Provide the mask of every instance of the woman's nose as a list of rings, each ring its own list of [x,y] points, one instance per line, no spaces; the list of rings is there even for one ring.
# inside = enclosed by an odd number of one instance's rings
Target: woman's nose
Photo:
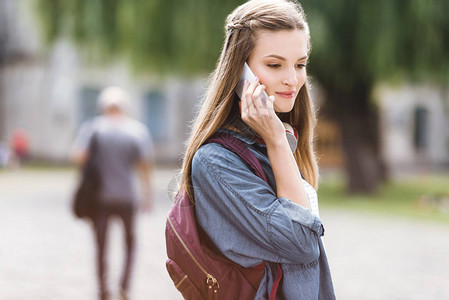
[[[285,75],[283,82],[283,84],[291,86],[296,86],[298,83],[298,75],[295,68],[289,68]]]

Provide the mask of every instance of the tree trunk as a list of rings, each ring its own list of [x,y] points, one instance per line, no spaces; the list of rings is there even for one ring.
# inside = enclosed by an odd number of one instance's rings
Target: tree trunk
[[[343,151],[345,160],[345,167],[347,178],[347,187],[349,192],[354,193],[372,193],[376,191],[379,185],[387,180],[387,168],[382,158],[380,146],[379,118],[377,109],[369,102],[371,88],[360,88],[360,85],[358,91],[345,92],[339,91],[332,93],[327,102],[327,111],[332,119],[336,121],[341,130]]]

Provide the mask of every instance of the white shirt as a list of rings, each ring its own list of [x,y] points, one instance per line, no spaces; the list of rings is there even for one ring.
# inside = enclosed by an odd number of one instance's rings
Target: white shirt
[[[303,183],[305,190],[306,193],[308,197],[311,208],[312,213],[319,217],[318,199],[316,190],[305,180],[303,178]]]

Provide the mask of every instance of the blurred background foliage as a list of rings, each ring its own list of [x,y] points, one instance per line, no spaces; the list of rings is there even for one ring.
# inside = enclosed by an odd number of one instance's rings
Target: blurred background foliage
[[[134,70],[143,73],[147,72],[192,74],[210,72],[215,65],[224,38],[224,19],[228,13],[243,1],[211,1],[205,0],[185,1],[163,0],[85,0],[76,1],[39,0],[36,4],[40,22],[46,41],[50,44],[61,36],[70,37],[84,52],[88,56],[97,61],[105,61],[118,57],[124,57],[129,60]]]
[[[316,0],[303,0],[302,4],[307,14],[312,33],[313,49],[311,73],[324,81],[338,79],[337,85],[351,86],[361,73],[368,79],[383,80],[393,79],[400,75],[405,76],[412,75],[427,79],[441,79],[442,73],[448,81],[449,59],[448,54],[449,44],[449,23],[446,13],[449,9],[449,2],[445,0],[426,1],[422,0],[373,0],[367,1],[345,0],[334,1]],[[186,0],[182,1],[166,0],[81,0],[77,1],[59,0],[38,0],[36,5],[46,41],[51,43],[61,35],[70,36],[79,46],[99,54],[98,60],[106,55],[126,55],[139,71],[210,72],[215,65],[224,37],[224,19],[236,6],[245,2],[237,0]],[[337,72],[343,76],[333,76]]]
[[[382,81],[393,80],[399,77],[426,80],[449,80],[449,39],[449,20],[445,15],[449,8],[449,2],[445,0],[428,1],[422,0],[411,0],[407,1],[393,0],[366,1],[344,0],[336,1],[310,0],[302,1],[312,31],[313,49],[311,72],[319,77],[321,81],[334,81],[336,85],[349,88],[353,88],[361,76],[366,80]]]
[[[349,0],[302,0],[302,4],[308,16],[312,38],[312,52],[308,71],[324,90],[326,100],[320,109],[321,115],[335,122],[341,130],[346,173],[349,191],[371,193],[388,180],[388,168],[383,160],[380,148],[378,109],[372,95],[375,85],[380,82],[423,81],[444,85],[449,82],[449,19],[445,16],[449,9],[449,0],[427,0],[369,0],[365,1]],[[50,45],[61,36],[71,37],[87,57],[97,62],[106,62],[111,59],[126,57],[136,72],[164,74],[174,73],[186,75],[198,74],[205,75],[213,70],[223,42],[225,17],[238,5],[245,1],[227,0],[186,0],[182,1],[166,0],[36,0],[37,10],[44,36]]]

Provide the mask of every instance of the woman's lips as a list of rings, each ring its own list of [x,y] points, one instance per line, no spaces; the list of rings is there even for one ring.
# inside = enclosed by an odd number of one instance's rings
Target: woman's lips
[[[281,97],[288,98],[293,98],[295,96],[295,92],[293,91],[290,91],[286,92],[277,92],[275,93],[281,96]]]

